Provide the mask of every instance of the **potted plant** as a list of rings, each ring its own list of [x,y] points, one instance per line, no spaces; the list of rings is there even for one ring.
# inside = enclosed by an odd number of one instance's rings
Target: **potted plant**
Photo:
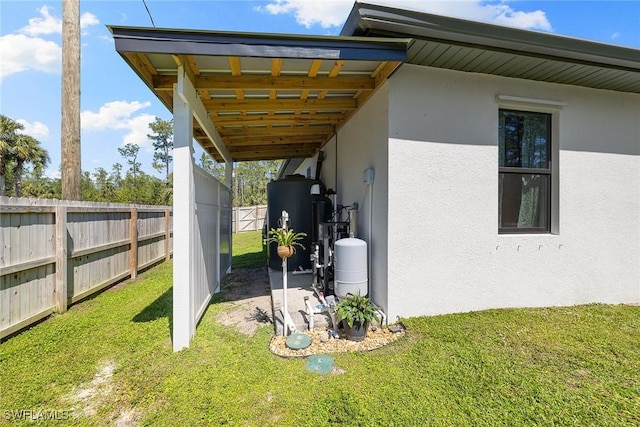
[[[278,245],[277,250],[278,255],[282,258],[288,258],[295,254],[295,246],[298,246],[304,250],[304,246],[299,241],[308,235],[303,232],[296,232],[292,229],[272,229],[268,232],[270,236],[267,240],[268,243],[274,242]]]
[[[354,341],[362,341],[366,336],[369,325],[372,320],[379,321],[379,316],[376,308],[367,296],[361,296],[359,292],[355,295],[350,293],[340,300],[336,307],[337,313],[337,321],[342,321],[347,339]]]

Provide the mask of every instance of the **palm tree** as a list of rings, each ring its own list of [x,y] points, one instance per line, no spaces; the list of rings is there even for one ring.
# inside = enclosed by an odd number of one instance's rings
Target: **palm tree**
[[[30,163],[35,168],[44,168],[50,160],[47,151],[40,146],[40,142],[31,136],[21,134],[17,135],[13,149],[14,165],[14,188],[16,197],[21,197],[22,189],[22,178],[24,171],[24,165]]]
[[[0,196],[6,196],[6,181],[5,177],[6,171],[13,158],[13,148],[18,135],[17,131],[24,129],[24,126],[20,123],[4,115],[0,115]]]

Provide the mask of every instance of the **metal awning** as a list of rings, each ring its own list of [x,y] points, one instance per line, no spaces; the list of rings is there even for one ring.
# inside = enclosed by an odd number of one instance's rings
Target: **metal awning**
[[[233,161],[299,158],[313,156],[349,117],[357,110],[400,64],[406,60],[408,40],[400,38],[324,37],[310,36],[182,30],[110,26],[118,52],[169,110],[173,111],[173,86],[177,81],[178,66],[183,66]],[[194,120],[194,136],[205,150],[218,161],[223,160],[213,143]]]

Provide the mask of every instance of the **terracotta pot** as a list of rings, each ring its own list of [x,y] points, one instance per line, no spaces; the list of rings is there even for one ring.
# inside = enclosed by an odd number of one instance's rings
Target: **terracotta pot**
[[[295,252],[294,248],[291,246],[278,246],[277,249],[277,253],[280,258],[288,258],[292,256]]]

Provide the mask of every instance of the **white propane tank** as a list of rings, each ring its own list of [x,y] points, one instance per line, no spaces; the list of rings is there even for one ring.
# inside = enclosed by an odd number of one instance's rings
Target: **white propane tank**
[[[335,284],[334,289],[335,293],[338,298],[343,298],[349,293],[354,294],[367,295],[368,291],[367,256],[367,243],[361,239],[353,238],[345,238],[336,241],[334,247],[334,263],[335,273],[334,280]]]

